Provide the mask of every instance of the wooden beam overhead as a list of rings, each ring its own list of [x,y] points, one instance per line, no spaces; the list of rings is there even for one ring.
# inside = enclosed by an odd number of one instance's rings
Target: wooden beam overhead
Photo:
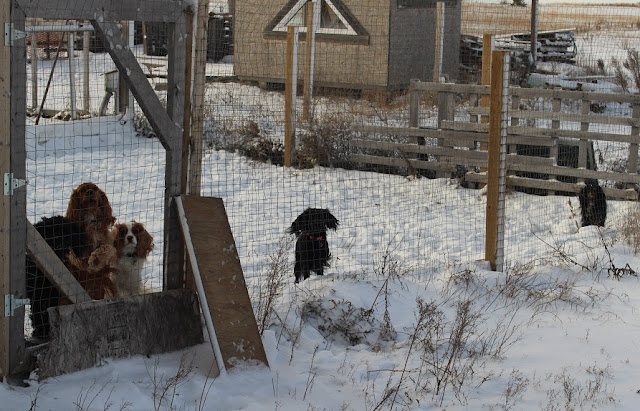
[[[114,21],[123,20],[157,22],[172,22],[189,6],[188,2],[180,0],[156,0],[152,1],[138,0],[85,0],[71,4],[66,0],[17,0],[20,10],[28,17],[37,17],[64,20],[85,20]]]

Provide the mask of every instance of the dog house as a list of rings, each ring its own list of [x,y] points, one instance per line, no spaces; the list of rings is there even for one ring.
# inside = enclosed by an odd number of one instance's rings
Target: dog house
[[[442,57],[441,74],[453,79],[458,78],[460,37],[461,3],[454,0],[444,2],[445,8],[437,7],[438,3],[432,0],[384,0],[373,2],[366,2],[354,0],[317,0],[313,3],[320,7],[320,22],[316,34],[314,58],[314,85],[339,88],[391,90],[406,88],[412,78],[431,81],[440,53],[435,40],[442,38]],[[305,62],[306,25],[308,0],[236,0],[234,21],[235,51],[234,55],[235,73],[241,81],[258,81],[262,86],[268,83],[284,83],[286,56],[286,34],[288,25],[299,26],[298,76],[300,80],[306,69]],[[437,18],[439,14],[444,16],[441,21]]]

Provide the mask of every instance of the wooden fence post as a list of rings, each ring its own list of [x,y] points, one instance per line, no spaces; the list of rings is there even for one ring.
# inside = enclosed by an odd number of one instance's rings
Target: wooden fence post
[[[444,45],[445,12],[445,3],[440,1],[436,2],[436,23],[435,46],[435,53],[434,66],[432,78],[432,82],[440,82],[442,70],[442,65]]]
[[[0,69],[0,119],[0,172],[3,176],[10,171],[10,143],[11,89],[10,64],[1,64]],[[3,195],[0,198],[0,297],[4,303],[4,296],[10,294],[10,201],[10,197]],[[9,373],[10,369],[10,317],[5,317],[2,309],[0,328],[0,382],[4,375]],[[7,62],[11,61],[10,47],[4,45],[4,42],[0,42],[0,61]],[[10,22],[10,2],[4,2],[0,9],[0,14],[3,22]]]
[[[19,187],[8,193],[0,192],[0,302],[0,350],[0,377],[20,372],[21,366],[25,364],[24,345],[24,307],[20,306],[5,312],[6,297],[10,300],[25,299],[25,274],[26,218],[26,187]],[[0,42],[0,84],[0,152],[0,176],[3,180],[12,174],[13,179],[25,179],[26,173],[25,132],[26,102],[26,39],[17,39],[10,33],[11,45],[6,45],[4,41]],[[0,7],[1,22],[7,23],[12,22],[14,30],[25,31],[25,13],[12,1],[4,1]],[[9,180],[4,190],[12,188],[14,180]]]
[[[578,155],[578,168],[583,169],[587,169],[588,163],[587,159],[588,155],[588,140],[581,138],[579,142]],[[588,116],[590,113],[590,100],[584,98],[581,102],[581,114],[584,116]],[[581,131],[588,132],[589,130],[589,122],[581,122]],[[584,178],[580,178],[576,181],[583,182]],[[594,167],[593,163],[591,166]]]
[[[420,91],[416,90],[415,85],[420,80],[414,79],[410,80],[409,94],[410,98],[409,115],[409,127],[419,127],[419,121],[420,99]]]
[[[486,232],[485,259],[489,261],[492,269],[496,271],[503,271],[504,257],[504,199],[506,180],[506,139],[509,72],[509,56],[508,51],[492,51],[490,107],[488,165],[486,221]]]
[[[315,58],[315,33],[320,14],[320,6],[318,1],[309,1],[307,4],[307,16],[305,52],[305,71],[303,97],[303,119],[306,121],[311,119],[311,112],[312,110],[311,101],[313,94],[313,81]]]
[[[629,152],[627,166],[627,173],[634,174],[637,172],[638,160],[638,143],[631,143],[629,148]],[[632,118],[637,121],[640,120],[640,104],[636,102],[633,106]],[[636,142],[638,137],[640,134],[640,127],[635,125],[631,127],[631,136],[636,137]],[[630,183],[626,186],[631,189],[634,185]]]
[[[292,153],[295,144],[296,96],[297,80],[297,59],[298,27],[288,25],[287,36],[285,84],[285,127],[284,150],[284,166],[291,167]]]
[[[194,92],[191,93],[193,97],[193,107],[191,115],[192,119],[190,146],[190,159],[188,193],[194,195],[200,195],[201,190],[203,145],[204,109],[203,111],[206,79],[206,68],[208,40],[208,25],[209,17],[207,11],[208,0],[199,0],[198,5],[195,44],[195,62],[193,88]]]
[[[558,165],[559,151],[559,139],[557,136],[552,138],[553,140],[553,144],[550,148],[550,156],[553,160],[553,165]],[[552,98],[552,111],[555,115],[561,113],[561,98]],[[553,119],[552,122],[552,129],[556,130],[560,129],[560,121]],[[551,190],[547,190],[547,195],[555,195],[555,191]],[[555,175],[549,174],[548,179],[554,179],[557,177]]]
[[[495,42],[494,35],[488,33],[483,35],[482,69],[481,78],[481,85],[491,85],[491,72],[492,54]],[[490,99],[488,95],[481,95],[481,107],[489,107],[490,103]],[[481,122],[484,123],[488,122],[488,118],[485,116],[481,116]],[[486,142],[481,145],[481,149],[486,149]]]

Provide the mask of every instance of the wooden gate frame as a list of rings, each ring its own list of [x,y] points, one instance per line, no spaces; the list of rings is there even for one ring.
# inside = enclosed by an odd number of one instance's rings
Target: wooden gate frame
[[[164,247],[163,254],[165,290],[183,287],[184,277],[184,245],[181,235],[177,211],[172,199],[184,192],[186,183],[182,178],[183,149],[182,128],[184,117],[187,27],[186,22],[190,4],[181,0],[157,0],[152,2],[137,0],[118,1],[118,9],[112,9],[114,2],[107,0],[84,0],[70,8],[67,0],[9,0],[0,7],[1,24],[12,23],[14,30],[25,32],[25,18],[88,20],[103,39],[107,50],[166,151],[164,218]],[[0,56],[3,62],[11,61],[0,68],[0,97],[2,110],[0,116],[0,174],[13,173],[13,178],[25,180],[26,175],[25,127],[26,91],[26,41],[10,35],[14,40],[11,46],[0,43]],[[6,295],[19,299],[25,298],[26,194],[25,187],[15,189],[11,196],[3,195],[0,201],[0,298],[4,299]],[[121,33],[118,22],[123,20],[158,22],[168,22],[168,85],[166,110],[162,105]],[[0,316],[0,377],[18,372],[25,359],[24,338],[24,306],[13,310],[13,316]]]

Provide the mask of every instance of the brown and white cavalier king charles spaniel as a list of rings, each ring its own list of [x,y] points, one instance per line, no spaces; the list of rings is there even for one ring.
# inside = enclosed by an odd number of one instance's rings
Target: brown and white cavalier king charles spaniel
[[[72,222],[77,224],[86,231],[86,243],[79,256],[72,250],[68,256],[68,265],[72,273],[93,299],[101,299],[115,295],[116,290],[110,274],[116,271],[117,255],[111,234],[111,229],[116,220],[112,213],[112,209],[105,192],[92,182],[84,182],[72,191],[65,217]]]
[[[144,263],[154,246],[152,237],[145,228],[143,224],[135,221],[125,223],[120,223],[115,226],[112,232],[114,244],[117,254],[117,266],[118,272],[113,275],[117,296],[135,295],[143,293],[143,287],[141,274]]]

